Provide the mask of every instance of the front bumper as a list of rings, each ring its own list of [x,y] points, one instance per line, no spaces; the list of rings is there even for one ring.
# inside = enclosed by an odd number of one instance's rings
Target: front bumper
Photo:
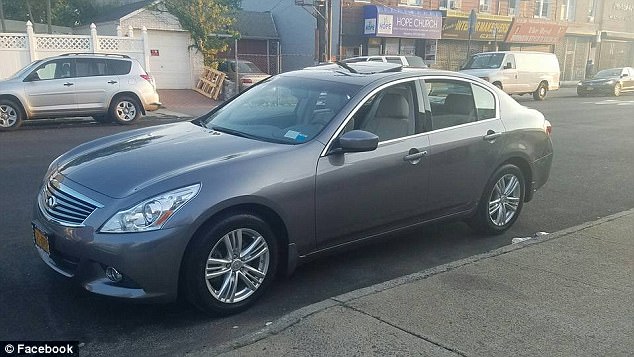
[[[606,93],[613,93],[614,89],[614,84],[610,85],[605,84],[605,85],[601,84],[603,85],[595,85],[591,86],[585,85],[578,85],[577,88],[577,93],[580,94],[584,94],[601,93],[605,94]]]
[[[97,232],[98,226],[90,226],[92,215],[87,219],[84,227],[67,227],[51,221],[45,217],[36,203],[32,224],[48,237],[50,255],[36,245],[36,250],[43,261],[56,272],[75,280],[88,291],[98,294],[113,297],[140,300],[165,302],[174,300],[177,296],[180,265],[188,240],[188,231],[185,226],[146,232],[119,234],[105,234]],[[105,269],[110,266],[118,270],[125,277],[119,282],[113,282],[106,277]],[[95,216],[99,216],[98,212],[94,211]]]

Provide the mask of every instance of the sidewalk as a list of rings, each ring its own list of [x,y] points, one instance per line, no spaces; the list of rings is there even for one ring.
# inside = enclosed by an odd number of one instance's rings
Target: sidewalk
[[[193,90],[172,90],[164,89],[162,90],[158,90],[159,96],[162,103],[162,108],[154,112],[148,113],[148,116],[163,117],[190,118],[199,116],[208,112],[213,108],[223,102],[220,101],[215,101],[200,94]]]
[[[257,333],[226,345],[190,353],[194,356],[226,355],[231,356],[346,356],[350,355],[495,356],[629,356],[634,349],[634,209],[573,228],[508,246],[486,253],[332,298],[291,313]]]

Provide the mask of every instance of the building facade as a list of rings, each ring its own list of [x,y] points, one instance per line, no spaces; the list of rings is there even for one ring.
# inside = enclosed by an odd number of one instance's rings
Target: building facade
[[[343,0],[341,8],[342,17],[341,36],[341,57],[374,54],[414,54],[423,57],[430,67],[456,71],[463,65],[470,54],[487,51],[501,50],[538,51],[555,53],[559,59],[563,80],[577,80],[586,76],[587,63],[591,61],[595,70],[611,67],[632,65],[634,60],[634,0],[401,0]],[[418,25],[422,27],[424,16],[431,16],[435,12],[440,13],[441,32],[439,37],[436,33],[396,29],[405,25],[416,27],[414,21],[419,17]],[[381,33],[380,25],[389,27],[390,23],[380,16],[393,14],[392,29],[397,35]],[[371,18],[375,13],[377,30],[367,29],[375,23]],[[402,15],[410,14],[409,22],[401,20]],[[429,20],[426,24],[437,23]]]

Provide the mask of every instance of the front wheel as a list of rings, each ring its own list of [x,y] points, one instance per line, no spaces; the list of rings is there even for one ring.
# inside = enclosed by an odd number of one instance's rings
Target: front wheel
[[[0,131],[16,130],[21,124],[24,118],[24,115],[21,107],[11,100],[4,99],[0,99]]]
[[[230,315],[247,309],[263,294],[272,281],[277,269],[277,240],[269,225],[259,217],[247,214],[239,214],[222,219],[197,236],[188,249],[184,259],[183,283],[188,300],[199,309],[214,315]]]
[[[125,95],[117,97],[112,101],[109,111],[110,116],[117,124],[127,125],[131,124],[140,117],[141,113],[141,108],[137,100],[131,96]]]
[[[506,164],[497,169],[491,178],[486,187],[475,214],[468,222],[473,229],[480,233],[487,234],[500,234],[509,229],[514,223],[518,217],[522,208],[525,195],[525,186],[524,177],[521,171],[517,166],[510,164]]]
[[[533,96],[534,100],[542,101],[546,98],[548,90],[547,84],[545,82],[541,82],[535,92],[533,92]]]
[[[616,83],[613,90],[613,95],[616,97],[620,96],[622,87],[621,84],[622,83]]]

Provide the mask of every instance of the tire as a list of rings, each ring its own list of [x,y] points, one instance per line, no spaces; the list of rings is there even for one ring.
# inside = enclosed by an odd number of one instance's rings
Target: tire
[[[492,84],[501,90],[503,90],[502,84],[499,82],[495,82]]]
[[[547,96],[548,88],[547,84],[545,82],[541,82],[535,92],[533,92],[533,96],[534,100],[541,101],[545,100],[546,96]]]
[[[20,127],[25,117],[24,113],[21,106],[13,101],[8,99],[0,99],[0,131],[5,131],[14,130]]]
[[[202,232],[196,236],[188,248],[184,258],[182,281],[186,297],[194,306],[207,313],[217,316],[223,316],[237,313],[245,310],[258,300],[268,287],[275,276],[277,267],[278,257],[277,239],[268,224],[259,217],[248,214],[239,214],[227,217],[204,228]],[[229,249],[240,245],[239,254],[230,254]],[[258,254],[251,254],[254,249]],[[253,260],[247,261],[250,256]]]
[[[136,98],[128,95],[122,95],[115,98],[111,103],[109,110],[109,114],[112,120],[119,124],[123,125],[127,125],[131,124],[139,118],[141,114],[141,108]]]
[[[108,115],[94,115],[92,116],[95,121],[99,123],[111,123],[112,121],[112,117]]]
[[[489,181],[485,189],[475,214],[468,222],[471,227],[478,233],[489,235],[495,235],[500,234],[509,229],[514,223],[518,217],[522,209],[525,196],[525,184],[524,177],[521,171],[517,166],[510,164],[505,164],[497,169]],[[493,207],[493,211],[489,210]]]
[[[613,92],[612,94],[616,97],[620,96],[622,88],[622,84],[617,82],[614,87]]]

